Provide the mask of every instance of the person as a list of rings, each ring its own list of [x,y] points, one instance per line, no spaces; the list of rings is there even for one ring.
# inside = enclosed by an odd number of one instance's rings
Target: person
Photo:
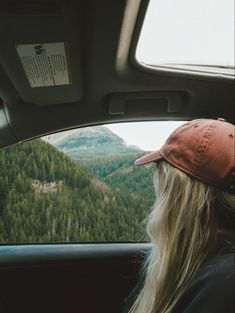
[[[156,162],[156,172],[154,176],[154,181],[156,200],[147,221],[147,232],[152,243],[152,248],[146,259],[139,284],[134,289],[125,302],[124,313],[234,313],[234,209],[235,197],[234,126],[221,118],[216,120],[208,119],[197,119],[184,124],[175,130],[169,137],[161,149],[136,160],[135,165],[142,165],[152,162]]]

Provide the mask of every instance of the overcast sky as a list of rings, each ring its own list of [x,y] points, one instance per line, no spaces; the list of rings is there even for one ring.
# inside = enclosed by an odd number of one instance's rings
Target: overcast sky
[[[152,0],[148,9],[136,55],[138,60],[142,61],[148,64],[175,63],[184,63],[211,65],[223,65],[234,66],[234,34],[235,30],[234,23],[234,0]]]
[[[105,125],[107,127],[112,131],[125,140],[127,144],[132,145],[137,145],[142,149],[147,151],[151,151],[159,149],[173,130],[185,122],[162,121],[157,122],[140,122],[124,123]]]

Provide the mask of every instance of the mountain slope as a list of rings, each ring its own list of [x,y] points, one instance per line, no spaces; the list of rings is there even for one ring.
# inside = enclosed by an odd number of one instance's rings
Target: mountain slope
[[[127,145],[123,139],[111,131],[107,127],[101,126],[93,126],[74,130],[53,135],[47,137],[47,141],[57,147],[61,151],[65,153],[69,156],[75,160],[79,160],[86,158],[93,158],[98,156],[102,156],[122,154],[137,152],[142,150],[136,146],[131,146]]]
[[[143,232],[143,226],[141,222],[145,217],[149,208],[143,198],[136,194],[131,194],[115,189],[89,174],[82,165],[76,164],[61,152],[57,151],[53,146],[40,140],[34,141],[13,147],[0,153],[0,242],[29,242],[74,241],[131,240],[141,240]]]
[[[82,163],[89,173],[103,181],[111,187],[123,191],[121,192],[140,195],[146,199],[147,203],[152,204],[154,197],[154,193],[152,183],[152,166],[148,166],[137,168],[134,165],[134,161],[145,153],[138,147],[126,145],[123,139],[112,132],[106,127],[102,126],[96,126],[94,127],[88,127],[60,133],[47,137],[47,140],[74,160]]]
[[[142,167],[138,167],[134,166],[134,161],[143,155],[143,151],[142,153],[134,153],[123,155],[112,156],[108,156],[101,158],[97,158],[94,160],[83,160],[81,161],[84,166],[88,172],[97,177],[111,187],[119,190],[124,193],[135,194],[140,196],[144,198],[147,204],[150,208],[154,200],[153,173],[155,168],[154,164],[150,164]]]

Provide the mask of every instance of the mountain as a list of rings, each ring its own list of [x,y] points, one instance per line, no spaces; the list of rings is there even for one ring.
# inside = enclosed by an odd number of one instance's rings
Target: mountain
[[[91,174],[101,180],[106,184],[111,187],[119,190],[127,194],[135,194],[140,196],[144,198],[147,204],[150,208],[154,200],[153,176],[154,168],[154,164],[146,165],[142,167],[138,167],[134,166],[134,162],[137,158],[142,156],[143,152],[140,153],[135,153],[118,156],[108,156],[101,158],[97,158],[94,160],[83,160],[81,161],[83,165],[87,170]]]
[[[42,242],[65,241],[76,241],[139,240],[143,239],[143,220],[146,216],[149,209],[148,201],[137,193],[129,193],[109,184],[88,172],[81,163],[76,163],[50,144],[38,139],[33,141],[9,148],[0,152],[0,242]]]
[[[46,140],[63,152],[75,161],[83,165],[90,174],[98,178],[111,187],[119,190],[127,194],[131,194],[135,193],[140,195],[145,198],[147,202],[151,205],[154,198],[154,192],[152,184],[153,168],[151,165],[137,168],[134,165],[134,161],[146,153],[136,146],[130,146],[125,143],[125,141],[106,127],[102,126],[94,126],[58,133],[47,137]]]
[[[70,157],[75,160],[88,159],[93,158],[98,156],[103,157],[103,156],[120,155],[131,153],[141,152],[140,147],[127,145],[123,139],[104,126],[93,126],[59,133],[51,136],[44,137],[44,141],[45,140],[53,145]]]

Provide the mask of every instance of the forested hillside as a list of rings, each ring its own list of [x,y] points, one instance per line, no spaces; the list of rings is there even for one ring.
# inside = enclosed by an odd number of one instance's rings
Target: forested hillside
[[[50,136],[48,141],[61,151],[71,158],[76,162],[77,161],[85,167],[87,171],[110,186],[118,189],[126,193],[135,193],[144,197],[146,202],[151,205],[154,198],[154,192],[152,184],[152,165],[138,168],[134,166],[134,161],[139,157],[146,153],[136,146],[127,145],[124,140],[104,126],[94,126],[58,133]]]
[[[134,166],[134,161],[144,153],[133,153],[120,156],[112,156],[98,157],[94,160],[80,160],[89,173],[97,177],[108,185],[121,191],[125,193],[136,194],[145,198],[146,203],[151,206],[154,200],[154,190],[152,182],[153,180],[153,171],[154,165],[147,165],[143,167],[138,167]]]
[[[31,242],[66,241],[95,241],[118,240],[143,240],[143,226],[142,222],[153,202],[151,184],[151,171],[145,171],[141,169],[135,172],[132,165],[134,155],[127,155],[123,158],[111,158],[103,162],[99,158],[87,161],[82,164],[78,161],[74,162],[63,153],[40,139],[13,147],[0,152],[0,242]],[[98,172],[94,173],[94,166],[97,166]],[[143,186],[138,190],[138,183]],[[130,187],[131,180],[135,184]],[[130,176],[127,171],[133,172]]]

